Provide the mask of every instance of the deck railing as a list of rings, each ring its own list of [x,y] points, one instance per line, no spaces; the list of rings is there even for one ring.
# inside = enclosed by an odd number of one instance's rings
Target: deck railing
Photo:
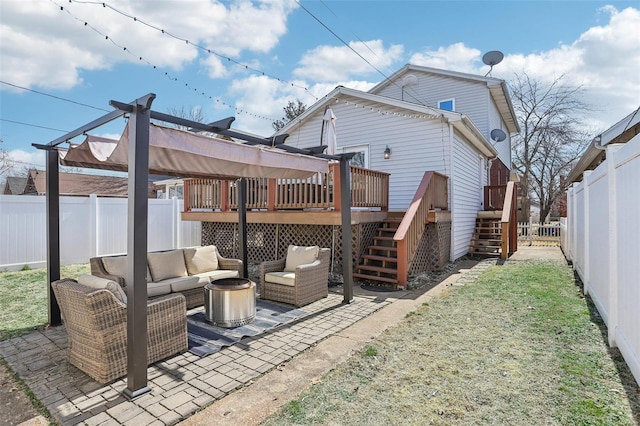
[[[497,210],[502,210],[505,199],[507,189],[507,185],[496,185],[492,186],[484,186],[484,210],[488,211]]]
[[[398,284],[404,288],[407,284],[409,267],[426,227],[429,211],[435,209],[448,210],[448,178],[445,176],[436,172],[428,171],[424,175],[415,195],[396,232],[393,238],[397,244],[397,252]]]
[[[510,253],[517,251],[518,235],[517,212],[517,195],[515,182],[511,181],[506,185],[506,190],[503,204],[501,222],[502,229],[501,254],[501,259],[507,259]]]
[[[323,209],[340,211],[339,163],[330,163],[328,173],[321,173],[305,179],[281,179],[247,178],[247,209],[273,211],[278,210]],[[228,211],[237,209],[237,182],[213,179],[184,179],[184,211]],[[350,169],[351,189],[351,207],[379,208],[383,211],[388,211],[389,174],[358,167],[352,165]]]

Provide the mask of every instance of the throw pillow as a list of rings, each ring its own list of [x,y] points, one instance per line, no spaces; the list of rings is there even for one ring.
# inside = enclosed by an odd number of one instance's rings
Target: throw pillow
[[[110,275],[114,275],[119,276],[125,278],[126,276],[127,260],[127,256],[126,255],[122,256],[115,256],[103,257],[102,260],[105,269]],[[146,278],[147,282],[151,282],[151,277],[148,266],[147,269],[147,274]]]
[[[186,266],[189,275],[194,275],[206,272],[218,270],[218,265],[217,250],[214,245],[207,246],[192,248],[187,248],[183,249]]]
[[[179,277],[188,275],[183,254],[183,249],[171,251],[148,253],[147,258],[149,267],[153,281],[157,282],[165,279]]]
[[[289,245],[287,252],[285,266],[284,271],[290,272],[294,272],[299,265],[303,265],[313,263],[317,259],[319,251],[319,246],[309,246],[311,247]]]
[[[125,292],[119,284],[113,281],[99,277],[91,275],[84,274],[77,277],[77,282],[80,284],[95,290],[102,289],[106,289],[112,293],[118,300],[126,304],[127,302],[127,297]]]

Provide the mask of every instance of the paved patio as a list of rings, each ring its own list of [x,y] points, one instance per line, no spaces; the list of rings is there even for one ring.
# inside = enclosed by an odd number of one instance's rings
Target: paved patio
[[[109,425],[162,425],[175,424],[274,369],[331,335],[343,330],[392,302],[396,293],[389,293],[390,298],[380,298],[373,296],[357,296],[352,304],[342,304],[342,295],[335,294],[305,307],[307,316],[258,336],[243,339],[240,343],[203,358],[187,352],[148,367],[148,376],[151,392],[130,402],[121,394],[126,385],[126,378],[107,385],[100,385],[66,361],[67,336],[63,326],[54,327],[0,342],[0,354],[60,424]]]

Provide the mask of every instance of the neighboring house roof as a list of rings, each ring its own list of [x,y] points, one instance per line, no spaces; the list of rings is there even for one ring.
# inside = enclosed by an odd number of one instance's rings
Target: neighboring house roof
[[[473,146],[486,156],[490,158],[496,157],[498,153],[492,145],[482,134],[475,125],[466,115],[455,112],[443,110],[414,103],[381,96],[367,92],[347,88],[342,86],[338,86],[321,100],[310,107],[295,119],[290,122],[283,128],[276,133],[281,134],[286,133],[298,127],[310,116],[320,109],[330,106],[339,96],[347,96],[406,110],[410,112],[428,116],[434,119],[442,118],[453,125],[454,128],[465,136]]]
[[[127,197],[128,193],[128,178],[124,177],[97,175],[93,175],[77,173],[61,173],[59,175],[59,194],[62,196],[87,196],[93,194],[104,197]],[[41,195],[46,195],[46,172],[33,169],[29,171],[29,175],[35,186],[34,194]],[[155,198],[155,190],[153,185],[149,185],[149,198]]]
[[[11,176],[6,179],[4,190],[2,194],[9,195],[20,195],[24,192],[27,182],[27,177],[19,177]]]
[[[603,160],[606,154],[604,148],[607,144],[622,143],[626,143],[635,136],[640,133],[640,107],[628,115],[617,123],[594,138],[572,170],[567,177],[567,184],[580,181],[582,180],[583,171],[595,169]]]
[[[405,66],[380,83],[368,91],[373,94],[377,93],[383,88],[400,81],[403,75],[412,72],[419,72],[435,74],[466,80],[481,82],[486,84],[495,103],[510,133],[519,133],[520,128],[510,96],[506,82],[500,79],[453,71],[409,64]]]

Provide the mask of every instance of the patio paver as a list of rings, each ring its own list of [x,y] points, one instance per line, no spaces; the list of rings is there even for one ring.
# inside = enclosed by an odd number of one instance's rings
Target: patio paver
[[[256,337],[245,338],[240,343],[203,358],[187,352],[150,366],[148,370],[149,385],[153,391],[132,401],[128,400],[121,394],[127,383],[124,378],[104,386],[99,384],[66,361],[66,333],[62,325],[0,342],[0,354],[12,369],[17,372],[39,400],[45,405],[56,421],[63,425],[79,424],[90,425],[129,424],[175,424],[294,357],[331,335],[337,333],[391,303],[394,299],[378,300],[373,297],[355,297],[354,303],[342,304],[342,295],[330,294],[329,297],[305,306],[304,310],[310,313],[306,317]]]

